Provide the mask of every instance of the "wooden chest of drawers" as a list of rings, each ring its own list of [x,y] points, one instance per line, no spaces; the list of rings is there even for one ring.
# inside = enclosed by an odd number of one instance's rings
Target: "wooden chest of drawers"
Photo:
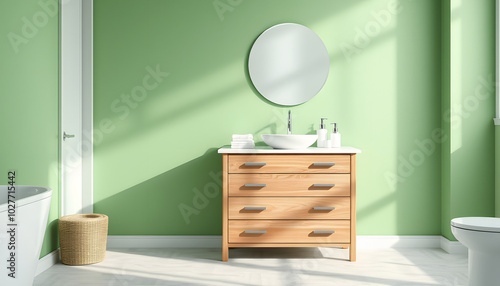
[[[356,261],[356,156],[358,152],[335,154],[333,149],[323,149],[326,153],[312,153],[283,154],[278,150],[270,150],[265,154],[229,153],[231,149],[220,149],[219,153],[223,153],[223,238],[222,261],[228,261],[229,248],[244,247],[333,247],[349,248],[350,261]]]

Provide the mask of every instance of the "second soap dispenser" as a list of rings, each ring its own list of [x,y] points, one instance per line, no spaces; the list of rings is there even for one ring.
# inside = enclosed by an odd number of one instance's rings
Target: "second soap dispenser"
[[[328,133],[327,129],[325,127],[324,120],[327,120],[327,118],[321,118],[320,130],[319,128],[317,131],[318,138],[317,141],[317,147],[321,148],[325,148],[329,146],[327,146]]]
[[[341,146],[341,134],[338,132],[337,123],[330,123],[333,124],[333,129],[331,135],[331,147],[334,148],[340,148]]]

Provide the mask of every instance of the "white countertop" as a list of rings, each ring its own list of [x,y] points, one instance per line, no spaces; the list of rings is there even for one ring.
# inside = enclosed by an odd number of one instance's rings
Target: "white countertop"
[[[233,149],[228,146],[224,146],[218,150],[218,153],[229,154],[350,154],[361,153],[362,151],[358,149],[352,147],[328,148],[324,148],[310,147],[306,149],[274,149],[268,146],[257,146],[253,149]]]

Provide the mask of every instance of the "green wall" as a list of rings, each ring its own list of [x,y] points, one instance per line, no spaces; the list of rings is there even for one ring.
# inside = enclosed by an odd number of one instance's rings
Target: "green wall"
[[[189,0],[165,1],[102,0],[94,2],[94,124],[97,128],[94,152],[94,186],[95,212],[110,215],[109,235],[221,234],[221,207],[220,186],[221,157],[216,149],[230,142],[232,133],[251,133],[259,140],[262,133],[285,133],[287,110],[292,109],[294,133],[310,133],[319,127],[319,117],[328,117],[330,122],[338,122],[344,145],[364,150],[358,157],[358,234],[403,235],[437,235],[441,233],[441,152],[439,131],[441,127],[441,29],[441,2],[432,0],[394,2],[385,0],[361,1],[329,0],[295,1],[224,1]],[[329,77],[323,90],[309,102],[290,108],[270,104],[257,93],[250,82],[247,70],[248,53],[254,40],[268,27],[282,22],[295,22],[311,28],[323,39],[330,54],[331,64]],[[150,70],[162,70],[155,82]]]
[[[59,195],[58,152],[58,104],[59,100],[58,89],[58,16],[57,6],[52,6],[45,10],[35,1],[26,1],[6,0],[0,2],[0,85],[2,89],[0,107],[0,129],[2,136],[0,143],[0,184],[7,184],[7,170],[17,170],[16,183],[20,185],[38,185],[52,188],[53,192],[49,219],[41,254],[43,256],[57,248],[57,226]]]
[[[500,170],[500,126],[496,125],[498,126],[495,126],[495,172],[497,175]],[[495,176],[495,215],[496,217],[500,217],[500,176]]]
[[[442,234],[447,238],[454,239],[450,229],[450,220],[455,217],[470,216],[494,216],[495,210],[495,156],[495,132],[492,118],[495,118],[495,0],[470,1],[443,1],[443,88],[442,123],[447,139],[442,146],[443,178]]]

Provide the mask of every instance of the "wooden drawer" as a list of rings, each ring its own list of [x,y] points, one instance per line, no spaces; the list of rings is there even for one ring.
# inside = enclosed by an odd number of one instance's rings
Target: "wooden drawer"
[[[350,219],[350,197],[230,197],[228,209],[229,219]]]
[[[229,243],[325,243],[350,243],[350,220],[229,220]],[[334,231],[334,233],[314,233],[316,232],[323,232]]]
[[[229,174],[229,196],[350,196],[350,174]]]
[[[350,173],[350,155],[327,155],[323,154],[319,155],[315,154],[299,155],[276,155],[229,155],[229,173]]]

